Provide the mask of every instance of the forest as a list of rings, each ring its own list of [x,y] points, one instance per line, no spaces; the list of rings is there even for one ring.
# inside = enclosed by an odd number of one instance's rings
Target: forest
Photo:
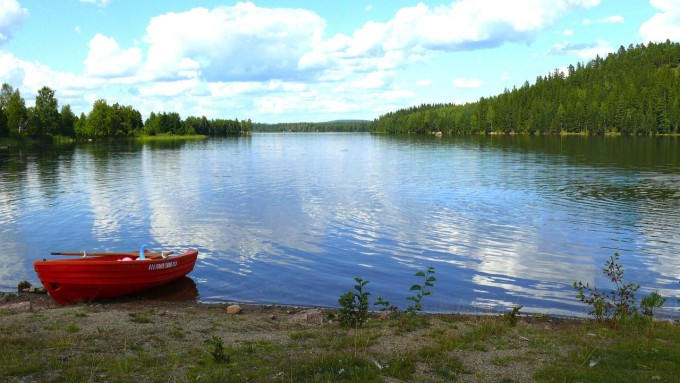
[[[295,123],[281,123],[273,124],[255,123],[253,126],[253,132],[370,132],[372,127],[372,121],[362,120],[339,120],[335,121],[314,123],[303,122]]]
[[[204,116],[181,118],[177,112],[151,113],[144,122],[140,113],[133,106],[109,105],[105,99],[96,100],[90,113],[76,116],[68,104],[60,107],[54,91],[48,87],[41,88],[36,95],[35,106],[27,107],[20,91],[5,83],[0,90],[0,138],[16,138],[25,137],[41,139],[60,137],[84,139],[162,135],[166,134],[219,136],[236,135],[252,132],[364,132],[406,134],[490,134],[494,133],[553,134],[597,134],[650,135],[680,134],[680,43],[667,42],[631,45],[603,58],[598,56],[586,64],[569,65],[565,72],[557,69],[546,75],[537,77],[533,85],[527,81],[519,88],[507,89],[501,94],[465,104],[424,104],[388,113],[372,121],[346,120],[317,123],[288,123],[270,124],[254,123],[250,120],[208,119]]]
[[[570,65],[565,73],[557,69],[545,76],[539,76],[532,86],[527,80],[520,89],[505,90],[502,94],[462,105],[448,104],[431,104],[416,106],[385,114],[374,121],[373,132],[408,134],[429,134],[439,132],[446,134],[488,134],[492,133],[557,134],[599,134],[645,135],[680,134],[680,44],[668,42],[631,45],[626,49],[622,45],[616,53],[611,53],[605,58],[597,57],[586,64]]]
[[[188,117],[182,120],[179,114],[174,112],[151,113],[144,122],[140,112],[131,106],[122,106],[117,103],[109,105],[105,99],[96,100],[90,113],[77,116],[72,112],[70,105],[65,105],[60,108],[54,91],[48,87],[41,88],[36,95],[35,106],[27,108],[19,90],[4,82],[0,91],[0,138],[18,139],[23,138],[49,140],[57,138],[86,139],[99,139],[163,135],[192,135],[221,136],[245,134],[251,131],[253,124],[250,120],[207,119],[206,117]]]

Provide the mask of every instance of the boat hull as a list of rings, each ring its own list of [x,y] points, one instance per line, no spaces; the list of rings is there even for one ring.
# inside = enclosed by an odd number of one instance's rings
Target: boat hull
[[[182,254],[160,259],[152,259],[136,260],[137,256],[132,256],[128,253],[110,254],[90,258],[86,257],[75,259],[34,261],[34,268],[43,285],[52,298],[60,304],[69,304],[113,298],[123,296],[163,285],[183,277],[193,270],[198,254],[197,250],[190,250]],[[122,260],[126,257],[133,260]]]

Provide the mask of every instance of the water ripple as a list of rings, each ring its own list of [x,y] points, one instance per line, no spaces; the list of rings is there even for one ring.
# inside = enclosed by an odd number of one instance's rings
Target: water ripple
[[[434,265],[438,279],[434,293],[425,304],[429,311],[501,312],[514,305],[524,305],[523,311],[584,316],[585,310],[573,297],[572,281],[607,284],[600,271],[605,260],[615,252],[621,253],[628,277],[649,289],[656,289],[667,295],[680,295],[677,279],[680,272],[680,165],[672,154],[680,151],[677,140],[663,141],[668,157],[645,152],[655,146],[638,145],[640,158],[634,160],[635,150],[610,150],[603,156],[602,147],[630,145],[626,138],[616,142],[549,137],[503,138],[474,137],[446,139],[401,138],[345,134],[262,134],[245,138],[147,145],[133,144],[84,144],[42,153],[12,151],[0,153],[0,239],[8,250],[0,256],[0,289],[12,289],[20,279],[35,280],[30,261],[56,250],[134,250],[142,243],[169,250],[199,248],[200,256],[193,276],[202,300],[334,306],[339,295],[351,288],[355,275],[369,279],[372,292],[406,308],[409,285],[417,282],[414,273]]]

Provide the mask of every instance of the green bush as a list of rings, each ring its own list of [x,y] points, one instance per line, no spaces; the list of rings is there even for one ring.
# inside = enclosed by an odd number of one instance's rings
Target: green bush
[[[427,287],[433,287],[433,282],[437,280],[434,276],[435,271],[434,267],[428,267],[427,272],[420,271],[415,274],[416,277],[423,277],[423,284],[413,284],[409,291],[414,291],[418,292],[415,295],[407,297],[406,300],[410,300],[414,303],[408,307],[406,311],[407,314],[414,315],[421,311],[422,311],[422,299],[426,296],[431,295],[431,290]]]
[[[230,361],[230,356],[226,353],[224,348],[222,339],[218,337],[213,335],[213,336],[205,340],[205,342],[210,348],[209,352],[213,358],[214,362],[219,363],[226,363]]]
[[[338,317],[338,320],[343,327],[362,327],[368,318],[368,308],[369,304],[368,297],[371,293],[363,290],[364,286],[370,282],[359,277],[355,277],[356,284],[354,287],[357,292],[349,291],[339,297],[338,301],[341,307]]]
[[[654,309],[664,306],[666,299],[655,291],[643,298],[638,307],[635,293],[639,290],[640,286],[635,283],[625,283],[623,280],[623,266],[619,263],[620,255],[616,252],[609,260],[605,262],[603,273],[610,278],[611,282],[615,284],[615,289],[608,292],[602,292],[595,287],[591,287],[588,283],[584,284],[580,281],[574,282],[573,286],[577,291],[577,298],[592,307],[589,313],[599,320],[607,319],[610,320],[625,320],[630,318],[637,319],[643,318],[649,320],[653,319]]]
[[[517,322],[520,310],[524,307],[520,305],[517,306],[514,306],[511,311],[505,313],[504,316],[505,321],[512,326],[515,326]]]

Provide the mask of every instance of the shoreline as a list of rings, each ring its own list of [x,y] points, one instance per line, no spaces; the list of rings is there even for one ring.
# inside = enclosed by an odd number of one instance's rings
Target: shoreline
[[[663,321],[644,325],[603,323],[588,319],[519,315],[515,325],[501,315],[437,314],[385,317],[373,312],[363,328],[340,328],[337,322],[328,322],[328,315],[335,309],[241,304],[239,314],[228,314],[231,304],[152,299],[135,296],[97,303],[61,306],[45,294],[20,293],[0,303],[0,381],[98,381],[151,382],[155,381],[202,382],[250,381],[263,382],[313,381],[438,382],[456,381],[463,382],[590,381],[651,381],[673,382],[680,367],[680,325],[676,322]],[[18,304],[14,309],[2,308]]]

